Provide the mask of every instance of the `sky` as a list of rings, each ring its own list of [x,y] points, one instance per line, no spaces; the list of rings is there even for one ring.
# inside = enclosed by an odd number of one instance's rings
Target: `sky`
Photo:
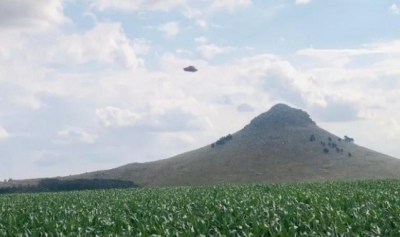
[[[400,0],[174,0],[0,0],[0,180],[61,176],[117,167],[128,163],[152,161],[166,158],[209,144],[223,136],[240,130],[255,117],[277,103],[283,103],[307,111],[319,126],[339,136],[347,135],[355,139],[355,143],[400,159],[400,34]],[[199,71],[195,73],[183,72],[183,68],[193,64]]]

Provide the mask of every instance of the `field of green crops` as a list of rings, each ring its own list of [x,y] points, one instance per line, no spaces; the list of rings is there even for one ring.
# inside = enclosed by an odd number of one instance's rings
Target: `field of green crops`
[[[309,184],[261,185],[224,185],[211,187],[135,189],[96,191],[4,195],[0,195],[0,236],[176,236],[380,236],[400,236],[400,181],[362,181]]]

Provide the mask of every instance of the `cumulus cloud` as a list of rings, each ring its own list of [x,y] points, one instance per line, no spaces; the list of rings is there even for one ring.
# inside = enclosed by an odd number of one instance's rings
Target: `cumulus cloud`
[[[76,34],[64,36],[59,39],[59,43],[50,51],[48,60],[54,63],[56,62],[66,64],[83,64],[92,61],[96,61],[104,63],[113,63],[115,62],[122,67],[135,69],[139,66],[141,62],[136,55],[136,50],[145,49],[149,46],[141,41],[138,43],[127,38],[120,23],[98,23],[95,27],[82,34]]]
[[[0,3],[0,30],[3,28],[23,28],[27,29],[32,28],[45,28],[49,27],[66,22],[67,18],[63,14],[63,4],[62,0],[37,0],[33,1],[19,0],[2,0]]]
[[[254,86],[261,88],[268,93],[271,98],[277,100],[285,100],[295,105],[300,106],[316,104],[325,105],[326,103],[324,96],[324,93],[314,81],[312,75],[304,73],[298,70],[289,62],[281,59],[274,55],[263,54],[247,58],[241,60],[238,66],[242,75],[257,81]]]
[[[392,14],[397,15],[399,15],[400,13],[400,9],[398,5],[396,4],[392,4],[389,8],[389,10]]]
[[[315,105],[309,108],[309,112],[320,121],[327,123],[327,128],[337,134],[353,134],[361,145],[375,149],[383,149],[391,155],[399,154],[396,147],[399,131],[398,126],[399,115],[396,111],[400,109],[398,102],[400,79],[400,70],[397,63],[400,58],[399,42],[397,40],[364,45],[356,48],[344,49],[317,49],[304,51],[306,56],[303,60],[309,64],[307,56],[313,60],[313,68],[302,69],[305,73],[313,75],[316,79],[320,88],[325,91],[326,106]],[[339,66],[328,62],[329,58],[343,58],[346,64]],[[317,64],[320,60],[324,64]],[[378,145],[379,141],[386,141]]]
[[[311,3],[312,0],[296,0],[296,4],[307,4]]]
[[[158,28],[159,31],[163,32],[165,37],[168,38],[174,37],[174,36],[178,34],[180,30],[178,22],[167,22],[167,23],[160,25]]]
[[[3,140],[9,137],[9,135],[7,131],[1,126],[0,127],[0,140]]]
[[[68,127],[68,128],[61,130],[57,132],[57,136],[62,139],[62,142],[70,143],[73,142],[78,142],[91,144],[95,143],[97,139],[97,135],[86,132],[83,129],[74,127]]]

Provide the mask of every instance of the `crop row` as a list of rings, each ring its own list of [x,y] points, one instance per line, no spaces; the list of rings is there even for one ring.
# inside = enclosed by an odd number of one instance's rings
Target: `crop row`
[[[147,188],[118,190],[83,191],[77,192],[0,195],[0,236],[400,236],[400,181],[385,180],[383,181],[362,181],[318,183],[255,185],[226,185],[202,187]]]

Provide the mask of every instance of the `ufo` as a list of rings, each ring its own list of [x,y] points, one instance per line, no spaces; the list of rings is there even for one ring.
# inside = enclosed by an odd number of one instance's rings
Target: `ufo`
[[[198,70],[193,66],[187,66],[189,67],[185,67],[183,70],[187,72],[197,72]]]

